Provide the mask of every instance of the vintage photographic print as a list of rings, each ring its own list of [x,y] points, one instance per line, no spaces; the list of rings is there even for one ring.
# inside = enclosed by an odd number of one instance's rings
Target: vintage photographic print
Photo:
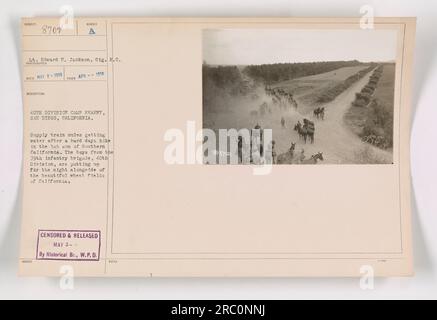
[[[203,29],[203,64],[202,68],[203,96],[204,162],[210,164],[388,164],[393,164],[393,136],[394,96],[397,43],[397,31],[385,29],[364,30],[356,29]]]

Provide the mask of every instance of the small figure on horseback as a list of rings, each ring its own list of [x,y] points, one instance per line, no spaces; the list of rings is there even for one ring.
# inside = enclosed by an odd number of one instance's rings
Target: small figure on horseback
[[[276,165],[277,155],[275,148],[275,142],[273,139],[271,143],[271,147],[272,163]]]
[[[323,161],[324,160],[322,152],[317,152],[317,153],[312,155],[309,159],[306,159],[301,161],[301,164],[317,164],[318,159],[319,160]]]
[[[319,107],[315,109],[314,108],[313,114],[317,119],[321,119],[324,120],[324,117],[325,107]]]
[[[304,140],[305,144],[307,142],[307,138],[309,138],[311,143],[314,143],[314,140],[315,126],[313,122],[308,120],[309,119],[303,119],[304,124],[302,125],[299,120],[293,129],[298,132],[300,138]]]
[[[277,153],[275,147],[276,142],[273,140],[267,145],[266,150],[266,151],[264,155],[265,164],[276,164],[277,162]]]
[[[250,151],[250,162],[255,164],[259,164],[259,162],[263,156],[263,131],[258,122],[252,130],[251,130]]]
[[[302,125],[299,120],[294,128],[295,132],[296,130],[298,134],[300,139],[304,140],[305,144],[306,143],[307,137],[307,131],[306,127],[302,126]]]
[[[285,125],[285,118],[283,117],[281,117],[281,127],[283,128],[287,127]]]
[[[243,138],[240,134],[238,137],[237,149],[238,159],[238,163],[243,163]]]
[[[307,119],[303,119],[304,124],[302,128],[306,131],[306,134],[308,138],[309,138],[311,143],[314,143],[314,141],[315,127],[314,122],[313,122]],[[305,142],[306,144],[306,140],[305,138]]]

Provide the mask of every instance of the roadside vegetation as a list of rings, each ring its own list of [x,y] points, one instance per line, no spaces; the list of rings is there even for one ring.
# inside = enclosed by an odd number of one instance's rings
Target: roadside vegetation
[[[361,70],[345,79],[345,80],[341,82],[319,94],[319,95],[316,101],[319,103],[327,103],[332,101],[340,94],[346,90],[356,82],[364,77],[370,71],[375,68],[375,64],[371,64],[366,68]]]
[[[370,78],[368,84],[358,93],[356,93],[356,98],[350,109],[345,116],[346,123],[348,123],[356,134],[360,136],[363,141],[383,149],[391,149],[393,146],[393,123],[394,101],[395,63],[387,63],[377,67]]]

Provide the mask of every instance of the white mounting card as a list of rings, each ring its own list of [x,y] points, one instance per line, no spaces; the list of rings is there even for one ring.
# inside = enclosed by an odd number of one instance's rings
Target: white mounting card
[[[408,276],[413,274],[411,231],[409,138],[412,67],[416,18],[376,18],[372,21],[363,21],[358,18],[184,18],[82,17],[68,21],[55,18],[22,18],[22,79],[24,112],[23,208],[19,274],[29,276],[57,276],[68,268],[77,276],[246,276],[250,277],[315,276],[360,276],[364,270],[379,276]]]

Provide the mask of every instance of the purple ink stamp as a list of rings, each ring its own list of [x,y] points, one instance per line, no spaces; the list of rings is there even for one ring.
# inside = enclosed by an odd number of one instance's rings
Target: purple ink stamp
[[[37,248],[36,257],[37,260],[74,261],[99,261],[100,257],[101,237],[101,232],[96,230],[38,230]]]

